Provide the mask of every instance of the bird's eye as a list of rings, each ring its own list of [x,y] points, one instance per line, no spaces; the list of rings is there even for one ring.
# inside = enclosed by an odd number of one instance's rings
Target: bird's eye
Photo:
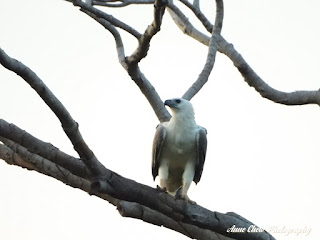
[[[181,100],[180,99],[176,99],[175,102],[179,104],[180,102],[181,104]]]

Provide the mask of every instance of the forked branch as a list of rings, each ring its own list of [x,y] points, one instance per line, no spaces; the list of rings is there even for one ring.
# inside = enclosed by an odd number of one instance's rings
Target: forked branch
[[[302,91],[286,92],[280,91],[270,86],[261,78],[258,75],[250,66],[245,60],[236,50],[233,45],[229,43],[219,34],[217,41],[218,45],[218,51],[226,55],[233,63],[237,68],[249,86],[253,87],[263,97],[272,101],[276,103],[287,105],[296,105],[315,104],[320,105],[320,90],[308,91]],[[172,18],[176,24],[182,31],[184,33],[198,41],[203,44],[209,45],[211,38],[201,32],[193,26],[185,15],[174,5],[171,2],[169,5],[170,9],[170,13]],[[205,21],[201,18],[198,19],[203,23],[204,26],[209,26],[208,30],[210,31],[210,26],[206,20]],[[193,8],[194,11],[199,11],[197,8]],[[190,8],[192,6],[188,5]]]
[[[37,75],[29,68],[22,63],[17,60],[10,57],[0,48],[0,62],[3,66],[9,70],[14,72],[24,79],[37,93],[57,117],[61,123],[63,129],[66,134],[72,143],[72,144],[79,155],[88,168],[92,175],[101,175],[103,172],[103,166],[98,160],[95,156],[82,137],[81,133],[80,133],[78,124],[71,116],[67,110],[59,100],[55,96],[51,91]]]

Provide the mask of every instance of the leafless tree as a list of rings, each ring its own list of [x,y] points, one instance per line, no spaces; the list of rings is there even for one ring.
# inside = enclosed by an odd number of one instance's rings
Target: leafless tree
[[[198,205],[193,205],[181,200],[176,200],[169,195],[158,190],[123,177],[102,165],[86,143],[79,130],[77,123],[62,104],[39,77],[29,68],[19,61],[11,58],[0,48],[0,61],[3,67],[16,73],[32,87],[57,117],[61,123],[63,129],[78,153],[78,157],[70,156],[49,143],[44,142],[16,126],[0,118],[0,158],[4,160],[9,164],[15,165],[50,176],[69,185],[106,200],[116,206],[122,216],[140,219],[146,222],[172,229],[191,238],[200,239],[255,239],[259,240],[274,239],[268,232],[248,233],[231,233],[227,230],[233,225],[243,228],[248,228],[252,223],[239,215],[231,212],[224,214],[208,210]],[[80,0],[67,0],[100,24],[111,33],[115,41],[119,62],[139,88],[149,102],[160,122],[169,120],[170,116],[156,90],[140,70],[139,62],[146,57],[153,37],[160,31],[164,12],[168,11],[172,19],[180,29],[184,33],[200,43],[208,46],[207,60],[198,78],[182,97],[189,100],[197,94],[207,81],[213,68],[217,51],[227,56],[242,75],[245,81],[265,98],[278,103],[288,105],[320,104],[320,91],[307,91],[281,92],[271,87],[260,78],[230,43],[225,40],[221,34],[224,11],[222,0],[216,0],[216,12],[214,25],[210,22],[201,10],[199,0],[194,0],[193,4],[186,0],[179,1],[189,8],[206,29],[207,33],[202,32],[192,25],[182,10],[175,5],[172,0],[92,0],[84,2]],[[144,33],[140,33],[135,28],[94,6],[102,6],[106,8],[121,8],[136,4],[154,4],[154,20],[146,29]],[[126,55],[121,35],[118,29],[124,30],[139,42],[135,51],[130,55]]]

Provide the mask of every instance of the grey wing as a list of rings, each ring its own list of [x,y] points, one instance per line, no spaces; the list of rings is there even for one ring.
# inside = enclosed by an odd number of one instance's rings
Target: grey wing
[[[160,124],[159,124],[156,129],[156,131],[153,142],[152,153],[152,173],[154,181],[157,175],[158,175],[158,171],[160,162],[160,157],[162,149],[163,144],[166,136],[166,130],[164,126]]]
[[[196,167],[195,171],[195,175],[193,180],[196,184],[197,183],[200,181],[202,173],[206,155],[207,147],[207,132],[205,128],[201,127],[200,127],[199,131],[198,131],[196,139],[197,143],[197,155],[198,155]]]

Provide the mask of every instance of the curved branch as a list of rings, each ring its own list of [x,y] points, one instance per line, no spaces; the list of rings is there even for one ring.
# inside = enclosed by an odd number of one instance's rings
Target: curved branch
[[[167,4],[167,0],[155,0],[154,5],[154,19],[151,25],[148,26],[144,33],[139,39],[139,43],[138,47],[132,55],[127,58],[127,61],[128,65],[132,65],[136,64],[141,61],[142,58],[146,57],[147,54],[150,46],[150,42],[151,40],[160,30],[161,25],[164,12]]]
[[[233,45],[229,43],[220,35],[218,41],[218,51],[228,56],[237,68],[244,78],[244,79],[250,86],[254,87],[257,92],[263,97],[280,104],[289,105],[320,104],[320,90],[310,91],[305,91],[285,92],[277,90],[271,87],[262,80],[253,70],[240,54],[234,49]],[[209,45],[209,37],[201,33],[191,24],[183,13],[172,4],[170,2],[169,6],[171,10],[170,14],[177,25],[182,31],[191,37],[205,45]]]
[[[116,27],[118,27],[129,33],[138,39],[141,37],[141,33],[140,33],[136,30],[130,26],[114,17],[113,16],[102,11],[96,8],[95,8],[88,4],[80,0],[72,0],[72,1],[75,6],[79,6],[82,9],[95,15],[96,17],[104,19],[109,22]]]
[[[0,48],[0,62],[3,66],[9,70],[14,72],[21,77],[33,88],[52,111],[57,117],[61,123],[64,131],[72,143],[75,149],[88,168],[90,172],[94,175],[100,175],[103,171],[104,166],[100,163],[94,154],[83,139],[79,129],[78,123],[74,120],[66,109],[63,105],[55,96],[51,91],[37,75],[29,68],[22,63],[17,60],[10,57]]]
[[[186,0],[180,0],[180,2],[181,2],[191,10],[200,21],[206,29],[208,32],[212,33],[213,29],[213,26],[206,16],[200,10],[199,6],[199,2],[195,1],[194,2],[193,4]]]
[[[249,65],[244,59],[236,50],[233,46],[220,36],[219,47],[219,51],[228,56],[235,66],[239,71],[248,85],[254,88],[262,97],[270,100],[276,103],[287,105],[294,105],[315,104],[320,105],[320,90],[310,91],[303,91],[285,92],[277,90],[271,87],[260,78]]]
[[[216,0],[216,14],[215,25],[213,29],[211,38],[209,44],[209,48],[206,62],[204,67],[198,78],[182,97],[190,101],[192,97],[196,95],[208,80],[211,72],[213,68],[215,61],[216,51],[217,53],[218,40],[221,32],[223,21],[223,17],[224,13],[223,8],[223,1],[221,0]]]
[[[106,14],[100,10],[96,9],[89,5],[77,0],[73,0],[76,6],[80,6],[82,11],[97,21],[107,29],[113,36],[116,42],[118,57],[119,61],[123,67],[128,73],[132,79],[137,85],[148,100],[160,122],[167,121],[169,120],[171,116],[166,108],[164,107],[163,102],[153,86],[146,78],[140,70],[138,64],[141,59],[146,56],[149,49],[149,45],[152,38],[160,29],[165,7],[167,3],[166,0],[157,0],[155,3],[154,16],[154,20],[152,24],[148,27],[143,35],[137,32],[132,35],[139,39],[139,44],[137,48],[133,54],[125,59],[124,47],[119,33],[115,27],[120,27],[119,23],[115,22],[114,18],[110,19],[110,15]]]
[[[128,65],[126,69],[128,73],[132,79],[136,84],[144,95],[150,104],[154,111],[159,121],[162,122],[169,121],[171,117],[170,113],[168,111],[164,106],[164,104],[162,100],[153,86],[144,75],[140,70],[139,66],[136,64],[132,64],[134,65]]]
[[[168,5],[168,9],[169,13],[176,24],[181,30],[184,33],[188,35],[203,44],[207,46],[208,46],[210,41],[210,37],[206,35],[193,26],[186,16],[183,13],[180,9],[173,4],[171,0]]]
[[[122,39],[120,34],[116,28],[109,22],[106,20],[102,18],[98,18],[97,16],[90,12],[83,9],[80,10],[82,11],[94,19],[104,27],[113,35],[116,45],[116,47],[118,55],[118,59],[120,63],[124,68],[125,66],[125,52]]]

